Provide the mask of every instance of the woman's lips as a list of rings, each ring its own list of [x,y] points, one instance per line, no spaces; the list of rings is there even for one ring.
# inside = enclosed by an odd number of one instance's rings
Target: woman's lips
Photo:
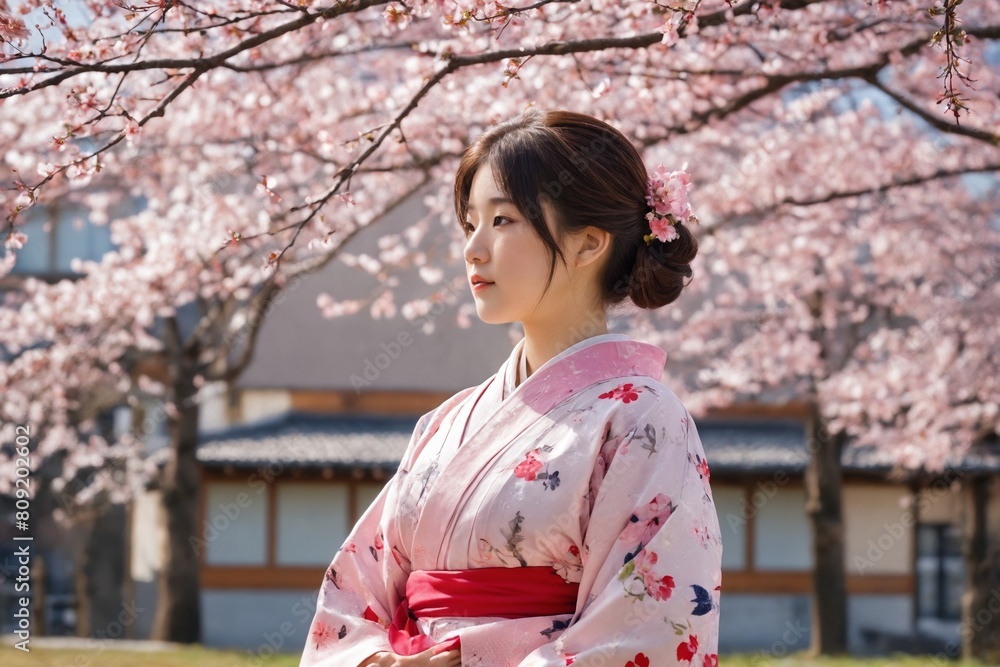
[[[495,283],[489,282],[479,282],[473,284],[472,289],[474,291],[480,291]]]

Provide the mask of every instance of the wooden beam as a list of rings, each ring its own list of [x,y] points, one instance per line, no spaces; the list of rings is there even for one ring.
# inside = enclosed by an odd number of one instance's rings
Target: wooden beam
[[[334,413],[397,415],[416,415],[425,413],[439,406],[456,392],[396,391],[370,391],[359,393],[354,391],[334,390],[290,390],[292,410],[329,414]]]
[[[702,418],[695,417],[696,423],[699,419],[750,418],[759,418],[763,420],[778,418],[788,419],[795,418],[805,418],[808,413],[806,402],[791,401],[783,404],[770,404],[749,402],[731,405],[723,408],[709,409]]]
[[[722,593],[760,593],[764,594],[783,593],[812,594],[812,571],[724,571],[722,577]],[[909,574],[876,574],[872,575],[848,575],[846,580],[847,592],[851,594],[890,594],[911,595],[914,590],[914,577]]]
[[[222,566],[206,566],[201,569],[201,586],[205,588],[234,589],[318,589],[322,583],[326,570],[325,566],[312,567]]]

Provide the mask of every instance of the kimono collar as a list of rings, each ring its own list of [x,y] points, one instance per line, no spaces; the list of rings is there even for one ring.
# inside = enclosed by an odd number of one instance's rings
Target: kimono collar
[[[601,381],[620,377],[647,376],[657,381],[661,381],[667,355],[665,351],[652,344],[632,340],[624,334],[601,334],[583,340],[553,357],[515,387],[514,382],[515,373],[523,359],[523,337],[517,344],[503,367],[503,377],[508,378],[508,396],[515,393],[525,403],[541,409],[546,404],[557,402],[567,395]]]

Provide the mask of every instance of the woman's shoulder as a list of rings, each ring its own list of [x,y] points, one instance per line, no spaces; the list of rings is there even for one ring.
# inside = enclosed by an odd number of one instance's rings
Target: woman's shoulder
[[[658,380],[648,376],[622,377],[601,385],[595,401],[612,401],[623,419],[630,420],[644,419],[655,421],[683,420],[690,421],[690,415],[680,399],[670,387]]]

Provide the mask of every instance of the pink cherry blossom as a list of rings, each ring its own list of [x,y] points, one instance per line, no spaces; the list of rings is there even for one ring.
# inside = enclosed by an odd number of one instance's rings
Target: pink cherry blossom
[[[652,500],[636,509],[629,522],[618,539],[629,543],[647,544],[673,512],[675,506],[669,498],[663,493],[658,493]]]

